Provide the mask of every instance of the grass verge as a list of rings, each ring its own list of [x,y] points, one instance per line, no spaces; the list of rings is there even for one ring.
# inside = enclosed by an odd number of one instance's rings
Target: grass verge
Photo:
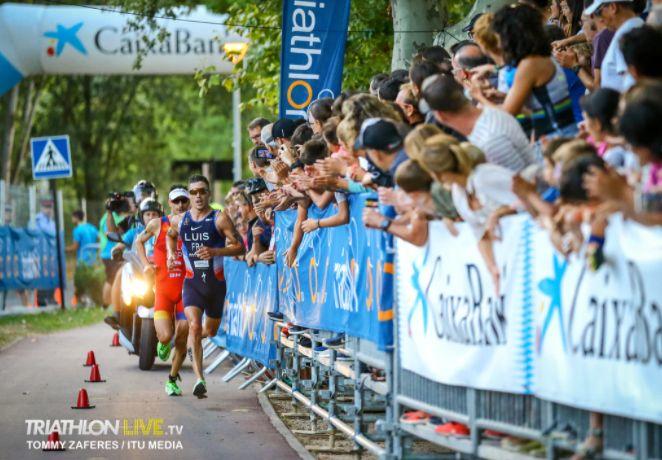
[[[19,315],[11,315],[0,317],[0,348],[18,338],[33,334],[43,334],[80,327],[96,323],[102,320],[106,313],[101,307],[90,307],[86,308],[60,310],[35,314]]]

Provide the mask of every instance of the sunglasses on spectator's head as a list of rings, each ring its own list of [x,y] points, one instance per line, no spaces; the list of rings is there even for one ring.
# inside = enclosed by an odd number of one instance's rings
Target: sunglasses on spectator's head
[[[262,159],[274,159],[275,157],[268,148],[261,147],[263,148],[257,148],[256,151],[256,157]]]

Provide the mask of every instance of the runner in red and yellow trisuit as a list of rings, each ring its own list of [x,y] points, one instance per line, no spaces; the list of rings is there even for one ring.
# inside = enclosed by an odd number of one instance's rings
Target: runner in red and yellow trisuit
[[[186,345],[188,333],[188,324],[184,311],[182,299],[182,287],[185,275],[184,263],[181,250],[181,240],[178,244],[176,262],[169,270],[167,262],[166,236],[173,216],[186,212],[191,207],[186,185],[173,185],[169,193],[169,204],[172,212],[170,216],[150,221],[137,240],[138,254],[145,266],[145,275],[154,275],[155,283],[154,323],[159,342],[157,346],[157,354],[164,362],[169,358],[171,348],[170,343],[174,333],[175,337],[175,347],[170,374],[165,388],[168,395],[173,396],[181,395],[182,391],[176,381],[180,380],[179,371],[186,355]],[[144,244],[152,238],[156,239],[154,244],[153,263],[149,262],[143,249]]]

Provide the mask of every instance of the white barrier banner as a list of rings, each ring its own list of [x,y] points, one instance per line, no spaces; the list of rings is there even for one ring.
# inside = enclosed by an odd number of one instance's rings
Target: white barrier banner
[[[515,392],[526,392],[527,365],[518,351],[523,319],[522,302],[513,301],[521,292],[513,274],[516,270],[518,248],[522,226],[522,219],[507,219],[502,224],[504,239],[493,246],[501,268],[500,294],[497,298],[490,275],[479,253],[475,236],[466,224],[458,224],[459,236],[453,237],[441,222],[431,222],[429,244],[421,249],[398,240],[397,270],[397,295],[400,347],[403,367],[435,381],[453,385],[471,386],[476,388]]]
[[[586,409],[658,422],[662,422],[662,228],[650,229],[616,216],[609,222],[605,246],[606,262],[596,274],[587,269],[584,258],[573,257],[568,262],[552,251],[545,233],[537,231],[535,238],[534,275],[539,288],[535,290],[535,305],[540,308],[537,318],[535,392],[540,397]]]
[[[521,215],[502,220],[503,240],[495,243],[495,254],[502,274],[500,296],[495,298],[493,284],[477,248],[475,237],[464,224],[457,225],[461,235],[453,237],[441,223],[431,223],[429,244],[422,249],[399,241],[397,265],[398,324],[401,359],[404,368],[441,383],[506,392],[534,394],[542,398],[586,409],[658,422],[662,419],[662,229],[644,227],[614,216],[607,230],[605,250],[606,262],[596,274],[587,270],[584,257],[573,256],[568,261],[553,250],[547,233],[538,228],[528,216]]]

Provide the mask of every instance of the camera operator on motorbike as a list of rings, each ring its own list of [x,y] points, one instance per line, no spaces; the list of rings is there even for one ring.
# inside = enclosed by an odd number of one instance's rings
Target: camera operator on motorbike
[[[148,198],[156,200],[157,196],[156,188],[152,183],[142,179],[135,185],[131,191],[122,193],[111,193],[107,202],[106,224],[107,234],[114,233],[121,235],[122,239],[129,242],[129,244],[116,244],[109,250],[111,258],[109,264],[112,268],[111,273],[107,273],[108,280],[111,284],[110,297],[114,312],[112,316],[105,317],[104,321],[114,329],[119,329],[119,320],[121,288],[121,278],[119,272],[124,262],[120,258],[125,247],[131,246],[136,235],[145,228],[142,219],[143,212],[138,209],[140,204]],[[113,216],[116,208],[126,216],[118,224]]]
[[[183,215],[172,217],[170,227],[167,233],[167,261],[169,270],[176,267],[178,259],[177,252],[178,239],[181,239],[186,272],[182,295],[189,326],[189,330],[193,356],[193,366],[197,379],[193,392],[194,396],[203,397],[207,391],[202,372],[202,338],[215,336],[220,324],[226,288],[223,270],[223,257],[241,255],[245,253],[241,238],[228,215],[224,212],[212,209],[210,205],[210,188],[208,179],[201,175],[194,175],[189,179],[188,190],[192,203],[192,208]],[[204,328],[202,322],[203,311],[205,315]]]
[[[171,225],[171,219],[188,211],[190,204],[189,195],[185,185],[172,185],[168,196],[171,215],[151,220],[137,237],[136,244],[137,253],[144,266],[144,274],[155,279],[154,323],[158,339],[157,352],[160,359],[165,361],[169,358],[171,349],[170,343],[174,333],[175,339],[175,349],[168,381],[165,386],[166,394],[170,396],[178,396],[183,393],[177,383],[181,378],[178,374],[186,355],[186,346],[188,334],[188,324],[184,310],[182,298],[182,287],[184,280],[185,269],[181,248],[181,240],[178,240],[176,255],[177,259],[172,267],[168,267],[167,258],[166,235]],[[152,239],[154,240],[154,250],[152,262],[148,260],[145,244]]]

